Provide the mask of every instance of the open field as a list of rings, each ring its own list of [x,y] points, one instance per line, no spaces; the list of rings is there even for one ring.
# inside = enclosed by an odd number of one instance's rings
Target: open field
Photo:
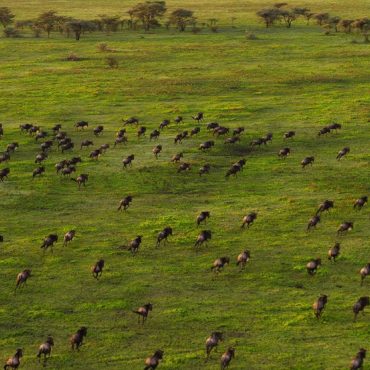
[[[229,369],[344,369],[361,346],[369,349],[369,312],[353,323],[352,306],[360,296],[369,295],[370,280],[360,287],[359,269],[370,261],[369,205],[358,211],[352,210],[354,200],[370,193],[369,173],[370,109],[370,44],[351,43],[353,37],[341,33],[326,37],[318,26],[299,21],[290,29],[280,26],[266,30],[254,14],[269,1],[177,1],[167,2],[170,9],[180,6],[194,10],[200,18],[219,17],[221,32],[199,34],[158,31],[148,34],[126,31],[110,35],[99,33],[84,36],[79,42],[54,34],[49,38],[0,39],[1,120],[5,133],[0,142],[0,153],[14,140],[21,144],[8,163],[0,165],[11,169],[9,179],[0,184],[0,234],[5,236],[0,248],[0,360],[4,360],[20,346],[26,351],[20,369],[38,369],[37,348],[49,333],[55,338],[55,348],[47,369],[142,369],[145,357],[162,347],[166,354],[158,369],[219,369],[219,357],[231,344],[237,351]],[[16,0],[15,4],[0,0],[0,6],[9,6],[20,19],[32,17],[45,10],[56,9],[62,14],[90,18],[103,13],[121,14],[137,1],[99,0],[69,1]],[[110,149],[96,162],[88,158],[89,150],[79,150],[82,139],[92,139],[96,147],[114,141],[115,132],[122,127],[122,118],[137,116],[150,133],[164,118],[174,119],[178,114],[184,116],[185,123],[164,129],[158,141],[164,149],[157,161],[151,152],[154,145],[148,137],[137,140],[135,127],[127,127],[129,144]],[[61,123],[78,147],[64,155],[54,147],[45,163],[46,173],[40,178],[31,179],[39,147],[34,138],[19,132],[19,123],[36,123],[48,130],[56,123]],[[198,151],[199,143],[213,139],[202,122],[200,134],[175,146],[173,139],[178,132],[198,126],[190,117],[200,111],[205,113],[205,122],[216,121],[230,128],[246,127],[240,143],[228,147],[220,137],[209,152]],[[370,1],[312,1],[290,3],[349,17],[369,15]],[[81,154],[83,161],[76,170],[91,175],[86,187],[79,191],[75,183],[56,175],[54,165],[62,159]],[[77,231],[76,239],[65,248],[60,240],[52,252],[39,249],[45,235],[56,232],[60,238],[71,228]],[[306,233],[307,222],[325,198],[335,200],[335,208],[323,217],[316,230]],[[216,329],[225,333],[225,340],[205,363],[204,341]],[[82,324],[90,328],[81,352],[71,352],[68,339]],[[328,294],[329,301],[321,321],[316,320],[310,307],[319,294]],[[149,301],[155,305],[146,325],[140,326],[132,310]],[[105,63],[106,53],[99,52],[96,45],[105,41],[114,51],[120,67],[110,70]],[[137,257],[117,248],[137,235],[143,235],[143,243]],[[28,267],[34,272],[26,287],[14,296],[16,274]],[[178,174],[176,165],[169,162],[173,154],[182,151],[193,170]],[[247,158],[246,169],[236,178],[224,179],[228,167],[241,158]],[[196,252],[193,245],[201,229],[213,230],[212,241]],[[155,248],[156,235],[167,225],[175,230],[168,244]],[[214,259],[228,255],[233,262],[217,275],[209,271]],[[234,265],[237,254],[248,248],[252,257],[243,273]],[[99,258],[105,258],[106,268],[99,282],[92,278],[90,268]],[[271,131],[274,135],[271,145],[250,149],[249,142]],[[309,277],[305,268],[308,259],[322,257],[323,263],[316,276]],[[335,264],[326,260],[327,250],[337,241],[341,241],[342,253]],[[335,120],[344,128],[319,139],[316,131]],[[241,231],[242,217],[250,211],[258,211],[258,217],[251,229]],[[354,220],[354,230],[341,238],[335,235],[340,222]],[[135,199],[127,212],[117,212],[118,201],[130,193]],[[196,228],[195,217],[203,210],[212,211],[207,226]],[[136,154],[132,168],[122,171],[121,160],[129,154]],[[286,145],[293,149],[290,157],[281,161],[275,154]],[[302,171],[299,161],[314,154],[315,165]],[[208,161],[212,167],[210,174],[199,178],[198,168]],[[89,121],[89,130],[75,132],[74,123],[81,120]],[[348,145],[352,151],[340,162],[335,159],[338,151]],[[101,123],[105,128],[103,135],[95,139],[91,129]],[[282,133],[295,129],[297,137],[286,143]],[[245,29],[255,32],[258,40],[245,40]],[[71,52],[83,59],[74,63],[64,60]],[[236,28],[229,27],[229,18],[236,15]],[[364,369],[370,369],[370,360],[366,360]]]

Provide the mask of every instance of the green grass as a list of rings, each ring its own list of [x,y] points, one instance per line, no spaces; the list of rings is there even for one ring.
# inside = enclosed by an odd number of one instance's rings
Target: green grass
[[[226,25],[230,16],[237,14],[237,29],[225,27],[217,34],[194,34],[159,31],[152,34],[124,32],[108,36],[101,34],[86,35],[78,43],[53,34],[51,39],[0,39],[1,117],[5,130],[0,149],[17,140],[21,145],[8,164],[11,169],[9,180],[0,184],[0,232],[6,239],[0,247],[0,358],[5,359],[19,347],[26,349],[21,369],[40,369],[35,356],[39,344],[51,333],[56,343],[48,369],[142,369],[145,357],[161,347],[166,353],[160,369],[216,369],[222,352],[231,345],[236,347],[236,356],[229,369],[344,369],[360,346],[368,347],[368,313],[353,324],[351,307],[359,297],[368,294],[370,281],[360,287],[358,270],[369,261],[369,208],[356,213],[352,208],[353,200],[369,193],[369,45],[351,43],[352,35],[324,36],[320,28],[299,22],[289,30],[281,26],[265,30],[253,15],[264,3],[232,1],[224,12],[224,2],[197,1],[171,2],[171,8],[181,4],[206,19],[211,13]],[[47,130],[59,121],[77,144],[88,137],[97,145],[112,141],[123,117],[137,116],[150,132],[165,118],[173,119],[178,114],[185,116],[185,124],[166,128],[158,141],[164,148],[157,162],[152,155],[153,141],[136,139],[134,128],[128,128],[129,145],[109,150],[97,163],[88,159],[89,150],[63,155],[54,148],[45,164],[47,174],[33,180],[31,176],[38,147],[33,138],[19,133],[19,123],[37,123]],[[18,0],[12,7],[19,18],[28,18],[50,8],[89,19],[102,12],[123,13],[133,2],[109,1],[90,1],[88,10],[84,1],[39,1]],[[200,135],[176,146],[172,140],[178,132],[196,126],[189,116],[204,110],[207,122],[215,120],[231,128],[246,127],[240,145],[226,146],[220,138],[212,150],[203,154],[197,146],[212,136],[203,127]],[[79,191],[74,183],[55,175],[54,163],[73,154],[84,157],[77,172],[91,174],[87,187]],[[366,15],[367,2],[293,2],[346,17]],[[199,232],[194,219],[201,210],[210,210],[212,215],[207,227],[213,231],[212,241],[197,252],[192,247]],[[43,236],[55,232],[61,236],[71,228],[77,229],[77,238],[65,249],[58,242],[53,254],[39,250]],[[311,234],[305,232],[306,224],[322,200],[333,199],[336,207]],[[225,332],[225,340],[208,362],[204,362],[204,341],[215,329]],[[90,328],[80,353],[70,352],[68,337],[84,324]],[[329,295],[329,303],[320,323],[314,317],[310,306],[321,292]],[[144,235],[142,248],[136,257],[115,248],[140,234]],[[152,302],[155,310],[143,328],[131,310],[147,302]],[[119,69],[109,70],[104,63],[107,54],[98,52],[98,43],[106,41],[119,61]],[[231,163],[246,156],[246,168],[238,178],[225,180],[224,175]],[[179,150],[194,169],[179,175],[169,160]],[[35,274],[17,295],[13,293],[16,274],[27,267]],[[156,234],[169,224],[175,231],[168,245],[155,249]],[[233,263],[217,276],[209,271],[214,259],[227,254]],[[317,130],[336,119],[344,125],[340,132],[317,139]],[[251,151],[248,142],[269,132],[274,132],[273,144]],[[240,274],[233,261],[247,247],[253,256],[245,271]],[[315,277],[309,277],[304,269],[308,259],[322,257],[324,264]],[[335,265],[326,260],[327,251],[338,239],[342,244],[342,254]],[[91,277],[90,266],[103,257],[107,265],[100,282]],[[242,216],[253,210],[258,212],[258,219],[250,230],[240,231]],[[336,228],[344,220],[354,220],[354,231],[337,239]],[[127,213],[116,212],[119,200],[130,193],[135,199]],[[122,172],[121,159],[131,153],[137,155],[132,168]],[[302,171],[299,163],[307,155],[316,156],[314,167]],[[292,148],[292,156],[283,162],[275,155],[284,145]],[[196,169],[208,161],[212,166],[211,175],[200,178]],[[78,120],[89,120],[90,126],[86,132],[76,132],[72,126]],[[338,151],[348,145],[352,152],[339,163],[334,159]],[[286,130],[297,130],[297,137],[287,144],[281,137]],[[103,136],[95,140],[91,129],[101,123],[105,128]],[[84,59],[78,62],[63,61],[71,51]],[[257,34],[258,40],[246,41],[245,28]],[[11,5],[0,0],[0,6]]]

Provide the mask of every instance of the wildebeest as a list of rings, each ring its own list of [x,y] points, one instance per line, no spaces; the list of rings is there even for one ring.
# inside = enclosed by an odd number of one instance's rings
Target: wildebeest
[[[156,246],[159,247],[162,241],[167,242],[167,238],[170,236],[172,236],[173,231],[171,227],[166,227],[158,234],[157,238],[157,242]]]
[[[79,157],[74,157],[69,160],[67,160],[66,164],[69,165],[76,165],[77,163],[81,163],[82,161],[83,160]]]
[[[138,315],[138,321],[140,324],[140,317],[142,320],[142,324],[144,324],[149,314],[149,312],[153,310],[153,305],[150,303],[148,303],[140,307],[136,310],[133,310],[132,312]]]
[[[324,202],[320,204],[318,209],[316,213],[316,215],[317,215],[325,211],[329,211],[330,209],[334,207],[334,201],[329,200],[325,200]]]
[[[250,142],[250,146],[254,147],[255,146],[259,146],[259,148],[262,144],[266,144],[266,141],[262,138],[257,138],[259,139],[254,139]]]
[[[240,142],[240,138],[238,136],[234,136],[229,138],[228,138],[223,142],[226,144],[233,144],[237,142]]]
[[[317,224],[319,223],[321,219],[320,220],[320,216],[316,215],[312,217],[309,221],[307,226],[306,231],[310,231],[311,229],[316,228]]]
[[[0,157],[0,163],[5,162],[9,160],[10,160],[10,154],[7,152],[5,152],[1,154]]]
[[[147,127],[142,126],[138,129],[137,134],[138,138],[140,138],[140,137],[145,135],[147,129],[145,128]]]
[[[216,135],[218,137],[224,135],[225,135],[229,132],[229,128],[223,126],[220,126],[216,127],[213,131],[213,135]]]
[[[247,215],[243,217],[243,222],[241,226],[241,228],[244,228],[246,224],[248,229],[253,223],[256,219],[257,218],[257,214],[256,212],[252,212]]]
[[[88,146],[94,145],[93,141],[89,140],[84,140],[81,142],[80,149],[81,149],[85,147],[90,147]]]
[[[327,295],[320,295],[316,301],[314,303],[312,307],[313,307],[314,313],[317,319],[320,319],[323,311],[327,303],[328,299]]]
[[[63,242],[63,246],[67,246],[68,243],[72,241],[75,236],[76,232],[75,230],[71,230],[67,232],[64,236]]]
[[[170,124],[170,120],[166,119],[165,119],[160,123],[159,128],[159,129],[163,129],[169,125]]]
[[[336,159],[339,160],[349,153],[350,152],[350,148],[348,147],[344,147],[343,149],[339,151],[337,156]]]
[[[13,143],[8,144],[6,148],[6,150],[8,153],[12,153],[13,152],[17,149],[19,148],[19,144],[17,142],[13,142]]]
[[[68,143],[64,145],[61,146],[62,152],[63,153],[65,152],[63,151],[72,150],[74,147],[74,143],[70,142],[71,143]]]
[[[67,162],[66,160],[62,160],[62,161],[56,164],[55,163],[55,167],[57,174],[65,167]]]
[[[44,152],[48,150],[52,147],[53,143],[53,141],[47,141],[43,143],[40,146],[41,151]]]
[[[280,158],[284,158],[284,159],[288,156],[289,156],[291,152],[290,148],[286,147],[286,148],[281,149],[278,154],[278,155]]]
[[[190,136],[193,136],[199,133],[200,131],[200,127],[196,127],[192,129],[190,133]]]
[[[99,149],[100,149],[101,154],[102,153],[105,153],[107,149],[111,148],[110,147],[110,144],[106,143],[104,144],[102,144]]]
[[[162,150],[162,145],[156,145],[153,149],[152,151],[156,159],[158,159],[158,156]]]
[[[176,154],[172,157],[171,162],[176,163],[180,161],[181,159],[182,157],[183,159],[183,153],[181,152],[182,153],[178,153]]]
[[[79,352],[79,348],[83,345],[83,340],[86,335],[87,337],[87,327],[82,326],[70,339],[71,347],[72,351],[73,350],[76,348]]]
[[[38,153],[40,154],[36,155],[35,159],[35,163],[40,163],[46,159],[47,159],[48,156],[47,153],[41,152],[43,153]]]
[[[87,186],[86,185],[87,180],[88,182],[89,175],[87,174],[80,174],[76,179],[72,178],[70,179],[73,181],[77,183],[78,185],[79,191],[81,187],[81,185]]]
[[[28,131],[28,132],[31,136],[36,133],[40,131],[40,126],[35,126],[34,124]]]
[[[361,310],[364,314],[364,308],[370,304],[370,298],[367,296],[363,296],[365,297],[360,297],[356,303],[354,304],[353,309],[354,317],[354,321],[356,321],[357,317],[357,316]]]
[[[4,134],[4,132],[2,123],[0,123],[0,139]]]
[[[40,175],[45,172],[45,167],[43,166],[39,166],[41,167],[37,167],[35,170],[34,168],[32,176],[34,178],[36,176]]]
[[[204,115],[203,112],[199,112],[194,116],[191,117],[198,122],[198,123],[204,119]]]
[[[311,165],[312,166],[314,162],[314,157],[312,156],[308,157],[305,157],[301,162],[302,169],[304,169],[307,165]]]
[[[156,139],[160,136],[160,132],[156,129],[154,130],[150,133],[150,140],[155,139]]]
[[[116,137],[114,144],[114,147],[117,147],[115,146],[122,143],[125,144],[129,141],[128,140],[126,136],[118,136],[120,137]]]
[[[326,127],[330,130],[335,130],[337,133],[337,130],[342,128],[341,124],[338,123],[334,123],[329,125]]]
[[[63,139],[59,140],[58,141],[58,150],[61,147],[68,145],[66,144],[70,144],[72,143],[72,139],[69,137],[64,137]]]
[[[139,119],[135,117],[131,117],[126,120],[123,120],[124,124],[125,125],[129,124],[133,124],[137,125],[139,123]]]
[[[318,133],[318,137],[319,136],[326,135],[324,134],[330,133],[330,129],[329,127],[325,127],[321,129],[320,129]]]
[[[54,245],[58,240],[58,235],[56,234],[49,234],[48,236],[44,238],[43,242],[40,248],[45,250],[50,247],[52,251],[53,244]]]
[[[100,149],[96,149],[94,150],[89,154],[89,158],[96,160],[98,160],[98,159],[101,154],[101,153]]]
[[[179,134],[178,133],[174,139],[174,143],[177,144],[177,143],[181,143],[183,139],[183,135],[184,134],[180,133]]]
[[[35,137],[35,140],[36,142],[40,139],[46,138],[48,135],[48,133],[44,131],[41,131],[37,133]]]
[[[245,131],[244,127],[238,127],[238,128],[233,130],[233,136],[239,135]]]
[[[26,269],[24,270],[18,274],[16,280],[16,284],[15,291],[22,286],[25,285],[29,277],[31,277],[31,269]]]
[[[240,253],[237,257],[237,261],[236,265],[239,266],[241,271],[246,265],[250,258],[250,252],[248,250],[244,250],[244,251]]]
[[[351,231],[353,228],[353,222],[343,222],[339,227],[337,231],[337,234],[343,234],[344,232]]]
[[[206,225],[207,219],[208,218],[210,218],[210,212],[208,211],[202,211],[197,217],[196,222],[198,227],[203,221],[204,221]]]
[[[370,263],[367,263],[363,268],[362,267],[360,271],[361,279],[361,287],[363,284],[363,282],[367,275],[368,276],[370,273]]]
[[[295,131],[287,131],[289,132],[285,132],[283,136],[285,140],[286,139],[291,138],[295,136],[296,132],[295,134]]]
[[[214,144],[214,141],[207,141],[205,142],[200,144],[199,149],[202,150],[207,150],[214,146],[215,142]]]
[[[24,124],[20,124],[19,129],[20,127],[21,132],[25,132],[24,131],[28,132],[28,131],[32,126],[32,124],[26,123]]]
[[[39,358],[39,362],[41,358],[41,355],[44,355],[44,362],[46,362],[47,356],[50,358],[52,350],[52,348],[54,345],[54,341],[52,337],[50,336],[48,336],[45,342],[40,345],[39,348],[37,356]]]
[[[181,116],[178,116],[173,120],[178,124],[183,122],[183,117]]]
[[[230,263],[230,258],[228,257],[219,257],[221,258],[217,258],[213,263],[211,270],[217,273],[221,271],[224,267]]]
[[[99,125],[95,128],[94,128],[93,132],[95,136],[96,136],[100,135],[103,131],[104,130],[104,126],[103,125]]]
[[[157,350],[153,355],[146,358],[145,363],[146,366],[145,366],[144,370],[155,370],[159,364],[160,360],[162,360],[163,359],[164,351],[160,350]]]
[[[262,138],[265,144],[268,142],[271,142],[273,137],[273,134],[272,133],[268,133]]]
[[[339,256],[340,252],[340,243],[335,243],[335,245],[329,249],[328,254],[328,258],[331,262],[332,259],[335,263],[337,257]]]
[[[209,240],[211,240],[212,234],[210,230],[203,230],[198,236],[196,241],[194,245],[196,247],[201,246],[201,245]]]
[[[206,164],[201,167],[200,167],[199,171],[199,175],[201,176],[205,174],[208,174],[210,170],[211,167],[210,164],[206,163]]]
[[[8,178],[9,172],[10,174],[10,169],[8,168],[4,168],[0,170],[0,181],[3,182],[4,180],[4,178]]]
[[[319,266],[321,266],[321,259],[319,258],[311,260],[307,263],[306,267],[308,274],[312,276],[313,275],[315,274]]]
[[[181,163],[180,166],[179,166],[177,171],[178,173],[190,170],[191,168],[191,164],[189,163],[183,162],[185,163]]]
[[[229,365],[233,357],[234,358],[235,356],[235,349],[231,347],[221,356],[221,370],[225,370]]]
[[[366,349],[360,348],[359,352],[356,355],[352,360],[350,366],[350,370],[358,370],[363,368],[363,363],[366,356]]]
[[[55,124],[52,128],[53,133],[55,134],[61,130],[62,126],[61,124]]]
[[[232,175],[235,176],[237,176],[237,173],[241,171],[242,169],[242,167],[238,164],[236,163],[231,166],[231,167],[226,173],[225,177],[227,178]]]
[[[14,356],[10,357],[6,362],[5,367],[4,365],[4,370],[8,370],[8,368],[14,369],[18,369],[18,368],[20,364],[20,360],[23,355],[23,350],[19,348],[16,352]]]
[[[207,130],[213,130],[218,127],[219,127],[219,124],[216,122],[211,122],[206,125]]]
[[[130,195],[128,195],[120,201],[119,206],[117,210],[119,211],[123,209],[125,211],[127,210],[130,205],[131,201],[132,203],[133,197]]]
[[[101,277],[103,271],[104,265],[105,263],[103,259],[99,259],[91,268],[91,271],[94,278],[97,279],[100,277]]]
[[[212,350],[217,347],[220,341],[223,341],[223,333],[221,332],[213,332],[206,340],[206,355],[207,359],[209,357]]]
[[[59,132],[58,132],[57,136],[56,134],[54,138],[55,139],[59,141],[67,137],[67,133],[63,131]]]
[[[61,175],[66,176],[68,176],[77,170],[76,169],[74,166],[67,166],[66,168],[62,168],[61,171]]]
[[[75,128],[78,130],[79,128],[83,129],[87,127],[88,127],[89,123],[88,125],[88,122],[84,121],[80,121],[75,124]]]
[[[140,235],[136,237],[136,238],[129,242],[130,243],[126,246],[122,246],[119,248],[126,248],[131,251],[131,252],[134,256],[138,251],[142,241],[142,236]]]
[[[123,168],[126,168],[128,166],[132,167],[132,161],[133,161],[135,157],[134,154],[132,154],[128,156],[122,160]]]
[[[356,209],[362,209],[362,208],[368,201],[368,196],[364,196],[360,198],[355,201],[353,208]]]

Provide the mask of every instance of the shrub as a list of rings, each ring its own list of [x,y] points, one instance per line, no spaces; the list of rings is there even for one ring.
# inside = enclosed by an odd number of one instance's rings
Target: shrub
[[[66,57],[66,61],[79,61],[83,59],[79,57],[74,53],[71,53]]]
[[[19,30],[16,29],[11,27],[6,27],[3,32],[4,32],[5,37],[10,38],[16,38],[21,37]]]
[[[256,35],[254,33],[247,31],[246,30],[245,35],[246,39],[249,40],[256,40],[258,39]]]
[[[118,60],[114,57],[110,56],[106,58],[106,64],[111,68],[118,68]]]

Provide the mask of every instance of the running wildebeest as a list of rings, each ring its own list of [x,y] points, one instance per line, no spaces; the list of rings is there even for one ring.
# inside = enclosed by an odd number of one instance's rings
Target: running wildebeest
[[[129,141],[128,140],[126,136],[120,136],[116,138],[114,143],[114,147],[117,147],[115,146],[122,143],[125,144]]]
[[[307,263],[306,267],[308,274],[312,276],[313,275],[315,274],[319,266],[321,266],[321,259],[319,258],[311,260]]]
[[[350,148],[348,147],[344,147],[343,149],[339,151],[337,156],[336,159],[339,160],[345,156],[350,152]]]
[[[338,236],[339,234],[343,234],[344,232],[351,231],[353,228],[353,222],[343,222],[339,227],[337,231]]]
[[[44,152],[50,149],[53,145],[53,141],[47,141],[43,143],[40,146],[41,151]]]
[[[117,210],[119,211],[123,209],[125,211],[129,208],[130,204],[133,200],[133,197],[130,195],[128,195],[120,201],[119,206]]]
[[[198,227],[203,221],[204,221],[206,225],[207,219],[208,218],[210,218],[210,212],[208,211],[202,211],[197,217],[196,222]]]
[[[213,332],[206,340],[206,356],[208,359],[210,355],[212,350],[217,347],[220,341],[223,341],[223,333],[221,332]]]
[[[296,132],[294,131],[287,131],[289,132],[285,132],[283,136],[285,140],[286,139],[291,138],[295,136],[296,134]]]
[[[61,146],[62,152],[63,153],[65,152],[63,151],[72,150],[74,147],[74,143],[70,142],[71,143],[68,143],[64,145]]]
[[[363,369],[363,363],[366,356],[366,349],[360,348],[359,352],[356,355],[352,360],[350,366],[350,370],[358,370]]]
[[[285,159],[289,154],[290,156],[291,151],[290,148],[286,148],[288,147],[281,149],[278,154],[278,155],[280,158],[284,158]]]
[[[153,305],[150,303],[148,303],[140,307],[136,310],[133,310],[132,312],[138,315],[138,321],[140,324],[140,317],[142,320],[142,324],[144,324],[149,314],[149,312],[153,310]]]
[[[354,321],[356,321],[358,313],[362,311],[364,315],[364,308],[370,304],[370,298],[367,296],[363,296],[365,297],[360,297],[356,303],[354,304],[353,309],[354,317]]]
[[[267,144],[267,142],[272,142],[273,134],[274,133],[268,133],[262,138],[265,144]]]
[[[238,136],[234,136],[229,138],[228,138],[223,142],[226,144],[233,144],[237,142],[240,142],[240,138]]]
[[[0,125],[0,137],[1,139],[4,134],[3,126],[1,122]]]
[[[199,175],[201,176],[205,174],[208,174],[210,170],[211,167],[210,164],[206,163],[206,164],[201,167],[200,167],[199,171]]]
[[[339,256],[340,252],[340,243],[338,243],[336,242],[334,246],[329,249],[328,254],[328,258],[331,262],[332,259],[335,263],[337,257]]]
[[[52,128],[53,133],[55,134],[59,132],[61,130],[62,126],[61,124],[55,124]]]
[[[132,154],[130,155],[124,159],[122,160],[123,168],[126,168],[128,166],[132,167],[132,161],[133,161],[135,157],[134,154]]]
[[[237,261],[236,265],[239,266],[241,271],[246,265],[250,258],[250,252],[248,250],[244,250],[244,251],[240,253],[237,257]]]
[[[214,146],[215,142],[214,144],[214,141],[207,141],[205,142],[200,144],[199,149],[200,150],[207,150]]]
[[[13,142],[13,143],[7,145],[6,151],[9,153],[11,153],[15,151],[15,150],[19,148],[19,144],[17,142]]]
[[[63,242],[63,246],[67,246],[67,244],[73,240],[75,236],[76,232],[75,230],[71,230],[67,232],[64,236]]]
[[[54,245],[58,240],[58,235],[56,234],[49,234],[48,236],[44,238],[43,242],[40,248],[45,250],[50,247],[52,251],[53,244]]]
[[[233,357],[234,358],[235,356],[235,349],[231,347],[221,356],[221,370],[225,370],[229,365]]]
[[[150,133],[150,140],[155,139],[156,139],[160,136],[160,132],[156,129],[154,130]]]
[[[247,215],[243,217],[243,222],[241,226],[241,228],[244,228],[246,224],[248,229],[253,223],[256,219],[257,218],[257,214],[256,212],[252,212]]]
[[[254,147],[255,146],[259,146],[259,148],[262,144],[266,144],[265,140],[262,138],[257,138],[259,139],[255,139],[250,142],[250,146]]]
[[[36,142],[40,139],[46,138],[48,135],[48,133],[44,131],[40,131],[40,133],[39,131],[35,137],[35,140]]]
[[[87,186],[86,185],[86,183],[88,180],[89,175],[87,174],[80,174],[76,179],[72,178],[70,179],[73,181],[77,183],[78,184],[78,188],[80,191],[81,185]]]
[[[316,215],[312,217],[309,221],[307,226],[306,231],[310,231],[312,228],[316,228],[317,224],[319,223],[321,219],[320,220],[320,216]]]
[[[174,119],[175,123],[177,123],[178,124],[183,122],[183,117],[182,116],[178,116]]]
[[[101,153],[105,153],[107,149],[111,148],[110,147],[110,144],[106,143],[107,144],[103,144],[99,147],[101,148],[99,148]]]
[[[41,355],[44,355],[44,363],[46,363],[47,357],[47,356],[50,358],[52,350],[52,348],[54,345],[54,341],[52,337],[50,336],[48,336],[45,342],[40,345],[39,348],[37,356],[40,363]]]
[[[145,135],[147,129],[145,128],[147,127],[142,126],[138,129],[137,134],[138,138],[140,138],[140,137]]]
[[[79,352],[79,348],[83,345],[83,340],[86,335],[87,337],[87,327],[85,327],[83,326],[70,338],[71,349],[73,350],[76,348]]]
[[[168,126],[169,126],[170,122],[170,120],[166,119],[165,119],[160,123],[159,128],[160,130],[161,128],[161,130]]]
[[[119,248],[125,248],[131,251],[132,255],[135,255],[138,251],[142,241],[142,236],[140,235],[134,239],[126,246],[122,246]]]
[[[98,160],[98,159],[101,154],[101,153],[100,149],[96,149],[94,150],[89,154],[89,158],[96,160]]]
[[[238,127],[238,128],[233,130],[233,136],[239,135],[245,131],[245,128],[243,127]]]
[[[36,155],[35,159],[35,163],[39,163],[39,164],[43,161],[48,158],[48,157],[47,153],[41,152],[43,153],[38,153],[40,154]]]
[[[0,170],[0,181],[3,182],[4,180],[4,178],[8,178],[9,172],[10,174],[10,169],[8,168],[4,168]]]
[[[206,125],[207,130],[213,130],[220,126],[217,122],[211,122]]]
[[[59,141],[67,137],[67,133],[63,131],[61,133],[60,131],[57,135],[56,134],[54,139],[58,140]]]
[[[121,137],[125,136],[126,132],[126,128],[124,128],[120,129],[116,134],[116,137]]]
[[[224,135],[225,135],[229,132],[229,128],[223,126],[220,126],[216,127],[213,131],[213,135],[216,135],[218,137]]]
[[[67,160],[62,160],[62,161],[56,164],[55,167],[57,174],[67,165]]]
[[[180,133],[179,134],[178,133],[174,139],[174,143],[177,144],[177,143],[181,143],[183,139],[183,135],[184,134]]]
[[[4,153],[0,155],[0,163],[5,162],[9,160],[10,160],[10,154],[8,152],[4,152]]]
[[[104,260],[102,259],[100,259],[91,267],[91,271],[94,278],[97,279],[100,277],[101,277],[103,271],[104,265]]]
[[[161,242],[164,240],[164,242],[167,242],[167,239],[168,237],[173,235],[173,231],[171,227],[166,227],[158,234],[157,238],[157,242],[156,246],[159,247]]]
[[[95,128],[94,128],[93,132],[95,136],[99,136],[103,131],[104,130],[104,126],[103,125],[99,125]]]
[[[24,270],[18,274],[16,280],[16,284],[15,291],[22,286],[25,285],[29,277],[31,277],[31,269],[26,269]]]
[[[227,178],[232,175],[236,177],[238,172],[239,172],[243,169],[242,168],[239,164],[233,164],[231,167],[226,173],[225,177]]]
[[[200,131],[200,127],[196,127],[192,129],[190,133],[190,136],[193,136],[199,133]]]
[[[203,230],[198,236],[196,241],[194,245],[194,247],[196,247],[201,246],[201,245],[209,240],[211,240],[212,234],[210,230]]]
[[[313,307],[314,313],[317,319],[320,319],[323,311],[327,303],[328,298],[327,295],[320,295],[316,301],[314,303],[312,307]]]
[[[66,137],[60,140],[58,140],[58,150],[61,147],[68,145],[66,144],[70,144],[72,143],[72,139],[68,137]]]
[[[135,117],[131,117],[131,118],[126,119],[128,120],[123,120],[124,124],[124,125],[131,124],[131,125],[133,124],[137,125],[139,123],[139,119]]]
[[[84,128],[88,127],[89,123],[88,125],[88,122],[84,121],[80,121],[76,123],[75,126],[75,127],[77,131],[80,127],[83,131]]]
[[[329,211],[330,209],[334,207],[334,201],[329,200],[325,200],[324,202],[320,204],[318,209],[316,213],[316,215],[317,215],[325,211]]]
[[[29,129],[28,133],[32,136],[34,134],[35,134],[40,131],[40,126],[33,126]]]
[[[301,162],[302,169],[304,169],[307,165],[311,165],[312,166],[314,162],[314,157],[312,156],[308,157],[305,157]]]
[[[193,116],[191,117],[199,123],[201,121],[203,121],[204,117],[204,116],[203,112],[198,112],[196,116]]]
[[[21,124],[19,127],[21,131],[22,132],[26,131],[27,133],[32,126],[32,124],[27,123],[25,124]]]
[[[68,160],[67,160],[66,164],[69,165],[76,165],[77,163],[81,163],[82,161],[83,160],[79,157],[73,157],[72,159]]]
[[[163,359],[164,351],[160,350],[158,350],[153,354],[154,355],[147,358],[146,357],[145,364],[146,365],[144,369],[145,370],[155,370],[158,366],[161,360]]]
[[[18,368],[20,364],[20,360],[23,355],[23,350],[19,348],[16,352],[14,356],[9,358],[6,362],[5,367],[4,365],[4,370],[8,370],[8,368],[14,369],[18,369]]]
[[[64,176],[68,176],[77,170],[76,169],[74,166],[69,166],[65,168],[62,168],[61,171],[61,175]]]
[[[368,276],[370,273],[370,263],[367,263],[363,268],[362,267],[360,271],[361,279],[361,287],[363,284],[363,282],[367,275]]]
[[[189,163],[183,162],[185,163],[181,163],[177,171],[178,173],[190,170],[191,169],[191,165]]]
[[[334,123],[329,125],[326,127],[330,130],[335,130],[337,133],[337,130],[342,128],[341,124],[338,123]]]
[[[37,167],[35,170],[34,168],[32,176],[34,178],[36,176],[40,175],[45,172],[45,167],[43,166],[39,166],[41,167]]]
[[[364,196],[360,198],[355,201],[353,208],[356,209],[360,209],[358,210],[362,209],[362,208],[368,201],[368,196]]]
[[[181,159],[182,157],[183,159],[183,153],[181,152],[182,153],[178,153],[176,154],[172,157],[171,162],[176,163],[180,161]]]
[[[87,147],[87,148],[92,145],[94,145],[93,141],[89,140],[84,140],[81,142],[80,149],[81,149],[85,147]]]
[[[154,147],[152,151],[156,159],[158,159],[158,156],[162,150],[162,145],[158,145]]]
[[[230,263],[230,258],[228,257],[222,257],[218,258],[214,261],[212,266],[211,269],[213,271],[216,273],[220,272],[224,267]]]
[[[320,129],[318,133],[318,137],[319,136],[326,135],[324,134],[330,133],[330,129],[329,127],[325,127],[321,129]]]

